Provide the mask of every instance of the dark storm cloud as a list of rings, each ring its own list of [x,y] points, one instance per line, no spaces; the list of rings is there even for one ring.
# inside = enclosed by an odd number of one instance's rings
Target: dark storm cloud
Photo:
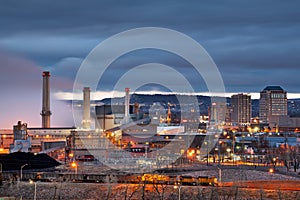
[[[300,1],[273,1],[269,0],[263,1],[213,1],[209,2],[195,1],[151,1],[147,2],[137,1],[40,1],[37,0],[18,1],[7,1],[0,6],[0,48],[23,54],[33,60],[40,65],[50,69],[56,75],[73,80],[82,60],[97,44],[113,34],[132,28],[148,26],[158,26],[175,29],[190,36],[202,44],[215,61],[221,72],[225,82],[226,89],[231,92],[250,91],[259,91],[267,84],[282,84],[289,91],[297,92],[298,84],[297,77],[300,60],[298,56],[300,48],[300,20],[299,7]],[[180,68],[187,66],[180,62],[172,57],[161,57],[161,61]],[[122,61],[120,65],[130,67],[130,59]],[[143,55],[137,55],[140,59],[144,59]],[[155,60],[159,56],[154,55]]]

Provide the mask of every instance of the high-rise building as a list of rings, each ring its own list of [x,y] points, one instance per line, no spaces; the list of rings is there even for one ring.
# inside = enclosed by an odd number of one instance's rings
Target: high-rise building
[[[226,121],[227,112],[228,108],[226,103],[226,99],[221,97],[213,97],[212,101],[211,106],[209,109],[209,120],[211,124],[221,125],[225,123]]]
[[[232,95],[231,100],[231,122],[240,125],[248,125],[250,124],[251,116],[251,95],[247,94],[243,94],[241,93],[242,94]]]
[[[280,86],[267,86],[264,90],[260,92],[260,101],[259,112],[260,122],[263,123],[269,123],[270,121],[270,117],[272,116],[276,116],[280,115],[287,116],[287,92],[283,90]]]

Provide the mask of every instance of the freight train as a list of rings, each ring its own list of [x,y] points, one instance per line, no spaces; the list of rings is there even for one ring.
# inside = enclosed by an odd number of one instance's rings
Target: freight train
[[[190,176],[178,176],[174,175],[154,174],[117,174],[113,175],[99,174],[64,174],[42,173],[23,173],[23,180],[27,180],[31,179],[37,181],[69,181],[76,182],[99,183],[109,183],[140,184],[159,184],[174,185],[197,186],[218,186],[217,178],[212,176],[200,176],[196,177]],[[4,178],[11,176],[7,173],[4,173]]]
[[[202,176],[195,177],[191,176],[178,176],[170,175],[152,174],[145,174],[141,177],[142,181],[143,181],[147,183],[152,183],[176,185],[198,186],[200,185],[211,186],[217,186],[218,182],[216,177]]]

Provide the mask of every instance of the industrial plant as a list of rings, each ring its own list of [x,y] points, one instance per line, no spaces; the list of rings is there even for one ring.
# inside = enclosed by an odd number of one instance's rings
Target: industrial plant
[[[50,89],[50,72],[43,72],[41,127],[29,127],[26,122],[18,121],[12,130],[0,130],[1,138],[1,148],[0,161],[3,171],[9,171],[8,174],[17,172],[25,179],[34,178],[32,172],[26,173],[26,170],[52,171],[59,170],[61,174],[54,172],[56,180],[60,175],[70,180],[77,181],[104,182],[104,175],[91,175],[101,169],[107,167],[115,171],[119,181],[137,184],[136,178],[144,179],[147,183],[155,184],[152,175],[146,173],[167,173],[168,175],[156,177],[164,184],[179,184],[193,185],[206,184],[212,186],[221,185],[223,175],[222,170],[226,170],[228,166],[254,166],[264,171],[274,171],[284,168],[297,172],[299,167],[299,157],[300,129],[299,118],[287,116],[287,101],[286,92],[280,86],[268,86],[261,93],[259,108],[259,116],[253,117],[251,96],[247,94],[236,94],[229,99],[217,97],[211,98],[206,115],[201,114],[200,107],[203,103],[196,102],[194,96],[183,95],[175,96],[179,102],[161,101],[138,103],[131,99],[130,88],[125,88],[124,97],[113,103],[102,103],[95,104],[95,113],[91,113],[91,91],[89,87],[84,87],[82,91],[83,100],[79,102],[82,115],[81,127],[51,127]],[[218,171],[218,175],[194,178],[190,176],[176,178],[172,173],[181,173],[185,168],[204,167]],[[49,180],[49,174],[45,172],[44,179]],[[95,123],[95,129],[90,125]],[[82,175],[77,172],[80,168]],[[118,173],[124,171],[126,175]],[[20,174],[18,169],[22,169]],[[138,175],[129,175],[133,173]]]
[[[47,154],[61,163],[68,163],[74,161],[93,161],[104,162],[108,159],[111,151],[115,152],[115,157],[123,158],[124,161],[132,162],[130,158],[136,159],[136,157],[154,158],[158,152],[170,143],[186,144],[173,153],[180,156],[174,160],[175,163],[189,160],[188,155],[190,151],[194,152],[193,159],[212,161],[228,159],[239,161],[249,157],[262,160],[261,158],[267,159],[263,152],[267,152],[269,148],[278,147],[283,144],[290,147],[296,147],[299,142],[298,134],[296,130],[300,129],[297,118],[289,118],[287,114],[287,103],[286,92],[280,86],[268,86],[261,93],[259,117],[252,118],[251,96],[247,94],[232,95],[230,104],[215,97],[208,109],[208,115],[205,122],[205,116],[199,114],[194,117],[195,110],[200,109],[196,105],[186,109],[182,104],[179,109],[176,104],[167,103],[163,105],[156,101],[147,108],[147,105],[134,102],[130,103],[130,88],[125,88],[124,104],[103,104],[95,106],[95,129],[91,129],[91,114],[90,87],[83,87],[82,116],[82,127],[51,127],[50,90],[50,72],[46,71],[42,74],[43,81],[42,92],[42,109],[41,113],[42,127],[28,127],[26,123],[20,121],[14,126],[12,131],[6,130],[1,130],[1,153],[7,153],[22,152],[43,153]],[[210,147],[210,152],[201,152],[206,137],[216,137],[213,142],[216,147]],[[219,148],[216,141],[222,142],[221,156],[213,150]],[[150,163],[150,167],[157,166],[157,163]],[[229,153],[225,152],[227,148],[231,149]],[[284,131],[286,130],[293,130],[293,133]],[[126,165],[126,162],[119,165]]]

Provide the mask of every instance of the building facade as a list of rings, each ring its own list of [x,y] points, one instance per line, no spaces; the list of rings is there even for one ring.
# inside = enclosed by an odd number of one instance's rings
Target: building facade
[[[260,92],[260,97],[259,112],[260,122],[263,123],[269,124],[270,122],[270,117],[273,116],[287,116],[287,92],[284,90],[279,86],[267,86],[264,90]]]
[[[108,149],[108,139],[101,133],[97,131],[93,130],[85,130],[81,129],[83,130],[75,130],[71,131],[71,133],[67,138],[66,152],[69,160],[80,160],[85,161],[84,159],[88,160],[89,161],[93,160],[94,155],[97,155],[97,151],[104,151],[107,147]]]
[[[125,117],[126,119],[125,112],[125,106],[123,105],[99,105],[101,106],[96,106],[95,110],[96,112],[96,116],[97,120],[96,121],[96,129],[107,130],[113,128],[122,124],[122,120],[124,121]],[[134,111],[134,107],[135,106],[131,105],[129,107],[129,114],[130,120],[136,121],[136,116]]]
[[[13,131],[12,129],[1,129],[0,132],[0,154],[3,153],[9,153],[10,147],[10,145],[14,142],[14,138]]]
[[[228,121],[228,116],[229,110],[226,101],[226,99],[224,98],[213,97],[212,100],[211,106],[209,109],[209,120],[211,125],[215,124],[216,125],[221,125],[226,124],[224,123]]]
[[[252,113],[251,110],[251,95],[247,94],[236,94],[238,95],[233,95],[231,98],[231,122],[238,125],[250,125],[251,117]]]

